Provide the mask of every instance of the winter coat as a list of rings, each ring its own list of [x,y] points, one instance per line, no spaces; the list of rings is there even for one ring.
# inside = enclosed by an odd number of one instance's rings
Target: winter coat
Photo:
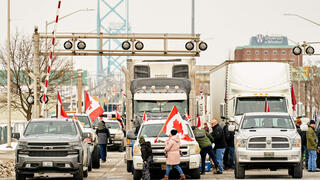
[[[318,139],[316,134],[313,128],[311,127],[309,127],[307,133],[306,132],[307,140],[307,150],[315,150],[317,149]]]
[[[211,146],[213,141],[214,141],[214,140],[210,134],[204,130],[196,129],[193,130],[193,131],[195,135],[200,132],[205,133],[205,136],[200,138],[196,138],[196,140],[198,143],[201,149],[207,147],[207,146]]]
[[[152,152],[151,143],[149,142],[145,142],[140,145],[141,149],[141,154],[143,161],[147,161],[148,157],[152,157]]]
[[[180,164],[180,137],[176,135],[174,136],[170,136],[168,140],[167,139],[165,145],[166,143],[165,149],[164,149],[167,154],[166,163],[168,165],[175,165]]]
[[[225,125],[223,128],[224,135],[225,137],[226,145],[229,147],[234,147],[234,137],[235,133],[228,130],[228,125]]]
[[[212,126],[212,131],[211,136],[213,137],[215,145],[214,149],[217,149],[226,148],[226,145],[225,138],[223,130],[219,124],[216,124],[213,128]]]
[[[96,131],[96,133],[98,137],[98,144],[107,144],[108,138],[110,137],[110,133],[108,128],[104,127],[103,128],[99,130],[98,128]]]

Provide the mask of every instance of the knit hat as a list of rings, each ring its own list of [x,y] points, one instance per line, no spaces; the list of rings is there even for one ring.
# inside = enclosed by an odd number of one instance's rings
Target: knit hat
[[[301,125],[302,123],[301,119],[299,117],[296,121],[296,124]]]
[[[143,144],[145,141],[144,135],[143,137],[142,135],[139,139],[139,144]]]
[[[317,123],[313,120],[310,120],[310,123],[308,124],[315,124]]]

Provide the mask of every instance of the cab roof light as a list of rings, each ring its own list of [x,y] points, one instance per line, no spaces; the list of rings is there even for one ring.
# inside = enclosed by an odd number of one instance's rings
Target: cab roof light
[[[254,95],[259,95],[256,93],[254,93]]]
[[[168,86],[165,86],[165,89],[168,91],[170,87],[171,86],[166,85]]]
[[[151,86],[151,89],[154,90],[155,90],[155,86]]]
[[[146,92],[146,86],[143,86],[142,88],[143,92]]]

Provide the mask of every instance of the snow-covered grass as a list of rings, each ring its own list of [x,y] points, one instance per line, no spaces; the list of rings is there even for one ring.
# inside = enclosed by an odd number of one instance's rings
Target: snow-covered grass
[[[0,151],[12,151],[16,149],[17,143],[18,142],[12,142],[11,144],[12,148],[8,148],[7,145],[8,144],[1,144],[0,147]]]

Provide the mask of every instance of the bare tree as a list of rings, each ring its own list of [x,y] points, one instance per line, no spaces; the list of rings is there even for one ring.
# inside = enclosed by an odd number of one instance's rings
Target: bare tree
[[[21,112],[27,120],[30,120],[32,115],[32,105],[27,103],[26,99],[29,95],[33,94],[33,80],[30,76],[30,73],[33,72],[33,55],[32,38],[28,36],[21,35],[17,32],[11,40],[11,50],[10,54],[11,58],[11,63],[12,89],[11,87],[12,95],[12,107],[13,109]],[[52,60],[51,72],[49,81],[48,90],[49,99],[55,99],[57,86],[60,86],[69,82],[73,79],[71,71],[71,67],[70,61],[57,57]],[[0,69],[3,69],[0,72],[0,79],[4,80],[5,83],[1,82],[0,86],[3,90],[7,88],[7,72],[5,71],[7,68],[7,52],[5,47],[0,47]],[[47,68],[48,58],[44,56],[40,56],[40,72],[47,72]],[[1,97],[0,100],[0,108],[4,108],[7,104],[6,98]],[[45,76],[40,79],[41,82],[45,82]],[[41,42],[41,46],[44,47],[44,42]]]

